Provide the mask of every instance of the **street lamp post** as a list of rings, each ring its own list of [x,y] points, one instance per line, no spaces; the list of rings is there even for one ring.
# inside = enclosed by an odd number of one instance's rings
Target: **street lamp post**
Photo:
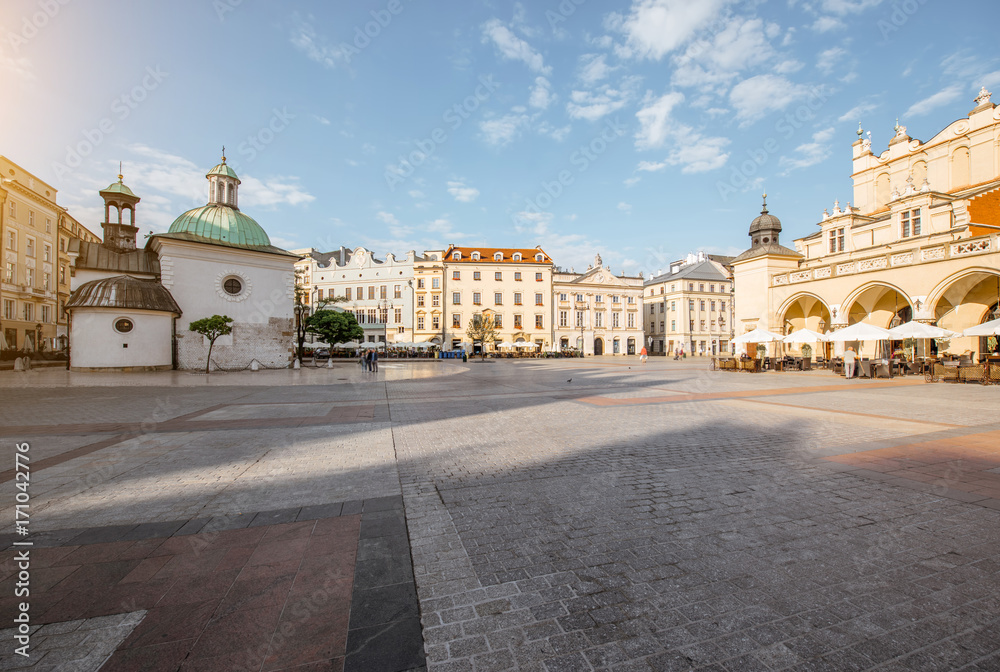
[[[42,349],[41,344],[41,338],[42,324],[37,323],[35,329],[36,334],[35,345],[35,351],[40,353]]]

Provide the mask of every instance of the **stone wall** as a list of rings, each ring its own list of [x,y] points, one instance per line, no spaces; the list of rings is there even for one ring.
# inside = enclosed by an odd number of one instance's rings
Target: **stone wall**
[[[262,368],[287,368],[292,360],[295,337],[293,319],[271,317],[266,324],[252,323],[234,323],[232,335],[218,338],[212,350],[212,370],[240,370],[249,368],[255,359]],[[194,332],[182,331],[183,337],[178,339],[178,369],[204,369],[209,346],[208,339]]]

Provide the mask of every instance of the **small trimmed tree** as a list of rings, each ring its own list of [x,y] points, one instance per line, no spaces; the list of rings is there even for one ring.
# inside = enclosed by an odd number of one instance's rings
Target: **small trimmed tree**
[[[364,337],[364,330],[358,323],[353,313],[330,310],[319,310],[307,317],[305,325],[307,331],[316,335],[322,340],[332,346],[336,344],[354,340],[358,340]]]
[[[493,316],[488,313],[478,313],[473,315],[466,332],[472,342],[481,341],[481,361],[485,361],[485,346],[489,343],[495,343],[497,336],[496,328]]]
[[[232,333],[232,325],[233,319],[224,315],[215,315],[189,323],[189,330],[200,334],[209,340],[209,347],[205,370],[206,374],[210,372],[210,363],[212,350],[214,346],[214,342],[221,336],[227,335]]]

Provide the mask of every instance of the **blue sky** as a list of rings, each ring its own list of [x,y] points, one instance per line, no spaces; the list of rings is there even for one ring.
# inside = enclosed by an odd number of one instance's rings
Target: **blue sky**
[[[1000,9],[994,2],[964,2],[959,10],[934,0],[690,1],[672,0],[435,2],[408,0],[320,3],[237,0],[177,0],[167,3],[96,0],[6,0],[0,7],[0,78],[4,92],[0,152],[60,188],[60,203],[99,233],[100,189],[114,180],[122,160],[127,183],[143,198],[137,214],[141,229],[162,231],[182,212],[207,201],[206,171],[218,162],[222,144],[242,179],[241,208],[259,221],[279,246],[329,248],[365,245],[380,255],[458,245],[541,246],[562,266],[584,268],[598,251],[614,271],[651,272],[694,250],[734,254],[747,247],[747,226],[760,209],[760,191],[784,224],[783,243],[813,232],[824,208],[851,200],[851,147],[859,122],[872,133],[874,151],[885,150],[897,116],[912,137],[925,140],[970,110],[979,87],[1000,88],[1000,59],[994,45]]]

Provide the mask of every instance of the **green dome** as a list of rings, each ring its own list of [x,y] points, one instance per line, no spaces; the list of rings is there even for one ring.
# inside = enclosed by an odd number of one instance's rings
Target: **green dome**
[[[120,174],[117,182],[113,183],[99,193],[103,195],[106,194],[118,194],[137,199],[136,195],[122,182],[123,178]]]
[[[252,218],[229,206],[217,204],[211,204],[187,211],[178,217],[171,225],[168,234],[189,234],[210,241],[215,241],[232,246],[270,246],[269,237],[260,225]]]
[[[211,169],[205,176],[208,177],[215,175],[220,175],[229,177],[234,179],[239,180],[238,176],[234,170],[226,164],[224,157],[222,162]]]

